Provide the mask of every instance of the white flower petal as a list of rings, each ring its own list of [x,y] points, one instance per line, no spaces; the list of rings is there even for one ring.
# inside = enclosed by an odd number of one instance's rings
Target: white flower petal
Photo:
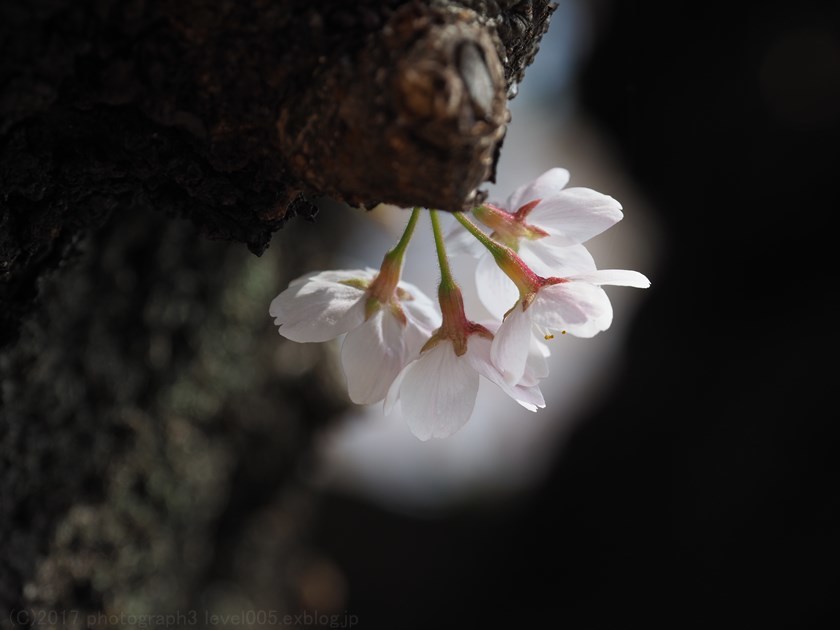
[[[492,362],[501,373],[506,381],[511,384],[519,383],[524,374],[530,346],[531,328],[531,318],[528,312],[523,311],[521,304],[517,304],[515,308],[508,314],[494,337],[491,348],[491,354]]]
[[[418,357],[423,347],[430,338],[435,329],[430,330],[424,327],[418,325],[409,317],[407,317],[407,325],[404,331],[404,341],[406,350],[405,359],[405,363]]]
[[[534,272],[545,277],[562,277],[596,270],[596,265],[590,253],[583,245],[559,246],[555,244],[555,237],[546,237],[533,241],[521,241],[519,255]]]
[[[479,375],[465,359],[456,356],[451,342],[443,341],[421,354],[419,358],[409,364],[394,383],[388,395],[392,406],[395,396],[399,398],[403,415],[414,435],[422,440],[447,437],[458,431],[468,420],[474,408],[479,384]]]
[[[414,364],[414,360],[407,363],[394,380],[389,389],[384,400],[383,409],[383,413],[386,415],[390,415],[399,400],[400,389],[401,389],[403,380]]]
[[[639,288],[649,288],[650,282],[648,278],[639,272],[628,270],[618,270],[608,269],[606,270],[599,270],[586,273],[581,273],[569,276],[569,280],[588,282],[597,285],[604,285],[625,286]]]
[[[527,218],[527,222],[552,234],[560,245],[570,245],[582,243],[611,227],[623,217],[620,204],[613,198],[588,188],[569,188],[550,198],[546,198],[531,211]]]
[[[570,175],[566,169],[560,168],[552,168],[541,175],[535,180],[518,188],[511,194],[506,203],[506,209],[513,214],[522,206],[534,200],[551,198],[557,195],[568,183]]]
[[[613,312],[609,299],[603,289],[591,283],[578,281],[568,281],[541,289],[528,309],[534,324],[552,331],[564,331],[579,337],[591,337],[608,328],[612,322]]]
[[[402,300],[400,304],[406,317],[406,326],[404,330],[404,336],[406,348],[405,360],[409,361],[419,355],[421,349],[441,323],[441,315],[435,303],[431,300],[415,286],[402,281],[399,286],[411,295],[411,299]]]
[[[364,299],[365,292],[361,289],[340,282],[357,279],[368,280],[370,276],[364,271],[345,271],[343,272],[320,272],[292,282],[287,289],[272,300],[269,310],[270,315],[274,317],[281,335],[295,342],[322,342],[336,337],[360,325],[364,320]]]
[[[441,316],[436,303],[427,296],[417,287],[410,283],[401,281],[398,287],[410,295],[410,299],[400,300],[400,304],[404,311],[408,319],[414,321],[417,326],[431,332],[440,326]]]
[[[523,377],[519,383],[522,386],[532,386],[537,385],[539,381],[547,377],[549,373],[549,367],[547,359],[550,355],[550,348],[545,344],[534,334],[533,328],[530,341],[529,350],[525,371]]]
[[[545,407],[545,402],[539,387],[535,386],[512,385],[507,382],[501,372],[491,362],[491,340],[477,335],[469,336],[467,352],[464,357],[477,372],[498,386],[509,396],[521,405],[530,411],[535,411],[539,408]]]
[[[501,319],[508,310],[518,301],[519,293],[515,285],[496,264],[492,256],[488,253],[479,260],[476,269],[476,287],[478,296],[485,308],[495,317]]]
[[[545,399],[538,385],[528,385],[518,384],[512,388],[512,392],[506,391],[510,386],[506,384],[504,385],[498,382],[494,381],[498,385],[519,404],[529,411],[533,412],[546,407]]]
[[[549,347],[541,341],[541,337],[536,336],[532,327],[528,356],[524,375],[518,385],[529,386],[535,385],[541,380],[548,376],[549,372],[549,366],[547,360],[551,353]],[[495,336],[502,322],[498,320],[483,320],[478,323],[488,330]],[[493,367],[498,373],[498,368]],[[491,339],[487,341],[491,344]]]
[[[294,280],[289,283],[289,288],[303,284],[309,281],[315,281],[321,283],[340,283],[350,281],[361,281],[368,283],[372,281],[378,273],[376,269],[369,268],[364,269],[342,270],[315,271],[306,274]]]
[[[406,359],[406,350],[404,336],[404,327],[388,309],[380,309],[360,326],[349,332],[345,338],[341,352],[341,362],[346,377],[350,399],[357,404],[371,404],[382,400],[386,395],[390,386],[403,367]]]

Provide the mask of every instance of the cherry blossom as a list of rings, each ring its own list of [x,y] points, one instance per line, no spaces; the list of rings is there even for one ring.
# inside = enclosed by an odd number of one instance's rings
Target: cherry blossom
[[[381,268],[313,272],[295,280],[272,301],[269,310],[281,335],[296,342],[321,342],[345,335],[340,355],[350,398],[357,403],[372,403],[383,400],[386,414],[398,405],[412,433],[422,440],[451,436],[464,426],[474,411],[481,376],[490,381],[526,409],[533,411],[546,406],[539,384],[548,374],[549,346],[543,342],[560,333],[589,338],[610,327],[614,311],[603,285],[646,288],[651,284],[643,274],[626,270],[599,270],[583,243],[622,219],[621,206],[612,198],[587,188],[566,188],[570,175],[563,169],[551,169],[529,184],[518,188],[503,205],[485,204],[473,210],[474,217],[492,232],[488,235],[459,211],[453,216],[466,230],[447,239],[458,251],[482,252],[475,275],[478,295],[497,320],[478,323],[467,318],[460,289],[452,276],[437,213],[429,211],[442,281],[438,288],[438,307],[415,286],[401,280],[403,259],[420,211],[416,207],[398,244],[384,256]]]
[[[469,419],[475,406],[480,377],[483,376],[500,387],[505,393],[532,412],[546,405],[537,383],[544,374],[544,366],[537,362],[527,376],[523,365],[521,383],[507,380],[491,359],[493,335],[488,328],[467,319],[460,290],[451,277],[436,214],[431,212],[442,276],[439,292],[439,301],[442,313],[442,323],[422,349],[420,355],[403,369],[393,382],[386,398],[385,409],[388,414],[399,400],[403,416],[413,434],[421,440],[447,437],[458,431]]]
[[[381,401],[400,370],[415,357],[440,321],[440,317],[432,301],[415,286],[400,280],[402,257],[417,218],[415,213],[400,244],[386,255],[381,270],[368,269],[325,271],[308,274],[291,282],[287,289],[274,298],[269,309],[281,335],[295,342],[324,342],[346,333],[341,352],[341,364],[347,380],[349,397],[357,404],[368,404]]]
[[[491,360],[491,337],[477,331],[467,335],[464,353],[459,356],[457,345],[450,339],[444,339],[432,347],[424,350],[417,359],[409,363],[397,377],[391,387],[386,399],[385,413],[389,413],[399,399],[403,416],[413,434],[421,440],[447,437],[458,431],[469,419],[475,406],[479,383],[479,376],[483,376],[498,386],[509,396],[531,412],[545,407],[545,401],[535,379],[532,385],[519,384],[511,386]]]
[[[560,276],[596,270],[595,262],[583,243],[604,231],[622,219],[621,205],[613,198],[588,188],[566,188],[570,175],[566,169],[552,168],[531,182],[518,188],[501,204],[488,203],[474,209],[473,214],[478,221],[492,230],[491,238],[515,251],[531,269],[544,276]],[[469,252],[480,257],[476,269],[476,284],[479,297],[487,309],[495,316],[501,318],[516,300],[517,288],[495,263],[492,255],[470,236],[459,230],[458,236],[452,235],[454,251]]]
[[[575,336],[589,338],[609,328],[612,322],[613,312],[608,296],[601,286],[608,285],[648,288],[650,281],[640,272],[625,270],[597,270],[590,272],[566,277],[536,278],[532,288],[523,296],[508,313],[495,336],[491,350],[492,361],[502,372],[509,383],[518,383],[525,374],[531,339],[535,334],[549,340],[556,333],[568,333]]]
[[[614,285],[646,288],[650,286],[649,280],[639,272],[624,270],[593,270],[561,277],[556,276],[542,277],[509,247],[490,238],[460,212],[454,217],[487,249],[495,263],[517,289],[520,297],[507,312],[492,343],[491,354],[493,363],[504,375],[508,383],[519,383],[525,374],[532,336],[537,335],[550,340],[554,332],[567,333],[581,337],[591,337],[611,326],[613,313],[611,304],[601,285]]]

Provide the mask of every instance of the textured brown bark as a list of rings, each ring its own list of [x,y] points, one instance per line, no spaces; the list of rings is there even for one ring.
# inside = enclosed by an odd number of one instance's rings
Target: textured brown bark
[[[245,242],[254,253],[265,251],[272,233],[293,215],[313,216],[313,199],[323,196],[369,206],[378,202],[457,209],[474,199],[476,188],[491,176],[507,118],[506,95],[514,90],[547,25],[551,7],[544,0],[447,2],[391,1],[346,2],[182,1],[86,2],[51,0],[39,3],[4,2],[1,9],[0,116],[0,289],[2,344],[30,302],[41,271],[54,267],[81,230],[100,225],[110,213],[152,208],[191,219],[207,237]]]
[[[273,234],[293,216],[313,218],[321,196],[366,206],[382,202],[457,210],[474,199],[481,184],[491,178],[508,117],[506,104],[537,48],[552,9],[545,1],[267,1],[46,1],[0,3],[0,440],[0,609],[166,612],[191,606],[221,611],[245,592],[255,608],[290,610],[330,603],[301,599],[308,576],[324,568],[300,540],[311,498],[293,481],[314,432],[346,404],[319,346],[295,353],[263,343],[273,333],[265,309],[271,296],[302,270],[325,267],[342,229],[340,214],[277,239],[268,261],[212,240],[245,243],[253,253],[263,254]],[[281,528],[286,538],[263,534]]]

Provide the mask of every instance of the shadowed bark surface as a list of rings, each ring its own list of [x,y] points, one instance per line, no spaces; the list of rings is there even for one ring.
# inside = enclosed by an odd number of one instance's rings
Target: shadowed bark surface
[[[38,612],[77,611],[64,627],[90,626],[86,613],[267,610],[340,609],[344,587],[334,568],[302,542],[314,499],[295,482],[314,432],[343,408],[346,395],[324,347],[278,343],[266,312],[269,301],[289,280],[307,270],[325,268],[343,230],[339,205],[316,226],[304,222],[282,236],[261,260],[274,233],[294,216],[314,219],[321,196],[368,207],[380,202],[458,209],[479,197],[479,185],[492,178],[508,115],[506,103],[533,57],[553,9],[544,1],[386,2],[83,1],[45,0],[0,5],[0,298],[0,609],[27,613],[0,621],[22,627],[39,624]]]
[[[150,208],[191,219],[208,237],[246,243],[254,253],[264,252],[273,233],[293,216],[314,214],[313,199],[323,196],[369,206],[380,202],[457,209],[474,199],[476,187],[491,177],[507,119],[506,99],[534,54],[551,12],[546,2],[360,2],[206,2],[79,2],[47,0],[40,3],[5,3],[0,10],[3,96],[0,100],[0,300],[4,344],[13,335],[14,323],[31,303],[38,275],[61,260],[61,252],[83,229],[99,227],[111,213]]]

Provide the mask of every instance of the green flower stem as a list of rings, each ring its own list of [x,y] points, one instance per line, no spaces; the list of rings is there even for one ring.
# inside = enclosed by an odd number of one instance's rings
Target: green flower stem
[[[440,291],[450,291],[458,288],[453,278],[446,253],[443,235],[441,230],[437,211],[430,210],[430,214],[434,237],[441,275]]]
[[[433,345],[443,338],[451,341],[456,356],[462,356],[467,350],[467,342],[469,335],[481,328],[469,321],[465,314],[462,294],[452,275],[450,268],[437,212],[431,209],[430,214],[441,275],[441,279],[438,290],[438,298],[442,319],[440,328],[434,334],[426,346]]]
[[[405,253],[414,231],[420,212],[420,208],[415,207],[412,212],[407,225],[397,245],[385,254],[379,272],[376,277],[367,289],[369,297],[368,304],[366,308],[368,318],[382,305],[390,302],[398,285],[401,276]]]
[[[409,220],[399,241],[386,255],[386,259],[390,261],[397,261],[401,263],[404,257],[405,252],[411,239],[420,214],[420,207],[415,207],[412,211]]]
[[[483,232],[462,213],[454,213],[455,218],[480,242],[487,248],[492,255],[498,267],[512,280],[519,290],[523,300],[532,295],[541,285],[542,279],[534,273],[513,249],[497,242]]]
[[[509,248],[493,240],[482,231],[460,211],[453,215],[484,247],[488,249],[495,259],[498,261],[507,257],[514,252]]]

